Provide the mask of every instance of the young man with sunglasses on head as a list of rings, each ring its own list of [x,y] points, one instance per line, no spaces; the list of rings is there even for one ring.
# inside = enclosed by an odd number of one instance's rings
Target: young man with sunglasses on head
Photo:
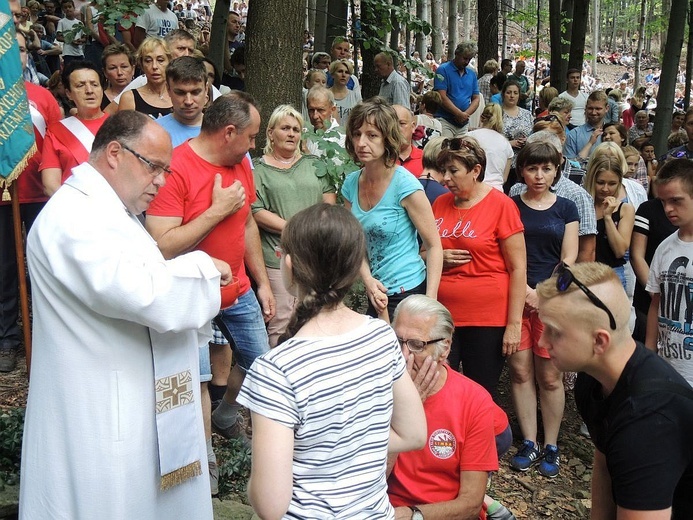
[[[539,315],[545,327],[539,345],[547,349],[554,364],[562,371],[580,371],[575,388],[575,402],[596,446],[592,479],[592,519],[649,520],[690,518],[693,505],[693,448],[690,441],[693,435],[693,391],[683,378],[667,363],[632,339],[628,326],[630,304],[618,277],[610,267],[597,263],[581,263],[571,267],[560,263],[550,279],[538,284]]]

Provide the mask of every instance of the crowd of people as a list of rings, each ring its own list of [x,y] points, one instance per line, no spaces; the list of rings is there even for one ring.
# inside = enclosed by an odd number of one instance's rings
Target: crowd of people
[[[655,158],[647,89],[637,86],[622,111],[623,89],[586,88],[585,71],[570,69],[565,93],[545,84],[535,100],[525,60],[488,60],[477,75],[475,42],[459,43],[423,95],[402,73],[397,53],[377,53],[372,67],[382,81],[379,96],[363,101],[348,38],[336,37],[327,52],[316,51],[309,33],[302,44],[308,59],[302,107],[278,103],[267,122],[263,154],[250,158],[262,122],[254,97],[243,89],[242,9],[230,12],[224,73],[204,56],[204,41],[179,26],[179,17],[206,24],[211,13],[203,2],[170,9],[160,0],[135,21],[131,40],[103,45],[97,62],[64,49],[95,43],[72,34],[64,43],[55,97],[32,72],[25,15],[13,4],[27,92],[39,150],[18,180],[32,288],[34,343],[22,458],[20,518],[39,518],[46,507],[65,517],[212,518],[210,496],[218,493],[218,473],[211,432],[237,440],[253,453],[248,498],[261,518],[427,518],[514,519],[512,512],[486,493],[487,481],[514,443],[508,415],[514,412],[521,436],[509,462],[512,469],[557,478],[563,461],[560,443],[566,391],[572,389],[595,448],[592,511],[601,519],[616,511],[648,511],[683,519],[692,508],[693,456],[688,439],[693,430],[693,366],[690,361],[693,204],[693,109],[674,118],[669,152]],[[18,346],[16,268],[10,248],[3,248],[1,372],[15,369]],[[325,141],[340,146],[358,167],[336,183],[325,172]],[[362,282],[368,303],[363,315],[343,303],[357,279]],[[509,367],[513,411],[498,405],[498,386],[505,364]],[[2,242],[13,243],[9,206],[1,205]],[[60,5],[67,21],[78,17],[72,0]],[[31,22],[52,2],[28,10]],[[100,16],[86,5],[83,16],[94,21]],[[55,25],[57,39],[65,31],[62,17]]]

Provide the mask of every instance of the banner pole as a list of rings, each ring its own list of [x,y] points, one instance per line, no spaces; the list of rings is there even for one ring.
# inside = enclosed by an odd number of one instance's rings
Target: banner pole
[[[29,377],[30,372],[31,354],[32,348],[31,339],[31,326],[29,310],[28,295],[24,249],[24,243],[22,229],[22,223],[17,182],[13,182],[10,187],[12,202],[12,210],[14,233],[17,270],[18,270],[19,294],[21,309],[23,335],[26,359],[27,377]]]

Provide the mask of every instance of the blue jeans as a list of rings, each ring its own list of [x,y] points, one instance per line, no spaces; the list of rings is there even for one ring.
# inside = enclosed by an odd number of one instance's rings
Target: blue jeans
[[[626,292],[627,290],[627,283],[625,271],[625,267],[622,265],[623,266],[618,266],[612,268],[618,276],[621,281],[623,287]]]
[[[253,290],[249,290],[238,298],[238,302],[234,305],[221,311],[214,319],[214,321],[230,344],[236,361],[244,372],[250,368],[255,359],[264,353],[269,351],[269,341],[261,308]]]

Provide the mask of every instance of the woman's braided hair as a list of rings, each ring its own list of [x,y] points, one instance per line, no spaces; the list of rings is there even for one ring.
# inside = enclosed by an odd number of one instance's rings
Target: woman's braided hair
[[[344,207],[320,203],[299,212],[289,220],[282,234],[281,244],[284,254],[290,256],[292,280],[298,290],[299,298],[295,311],[284,334],[279,338],[279,344],[294,336],[309,320],[318,315],[321,310],[333,308],[339,305],[359,275],[359,270],[366,257],[365,235],[359,221]]]

